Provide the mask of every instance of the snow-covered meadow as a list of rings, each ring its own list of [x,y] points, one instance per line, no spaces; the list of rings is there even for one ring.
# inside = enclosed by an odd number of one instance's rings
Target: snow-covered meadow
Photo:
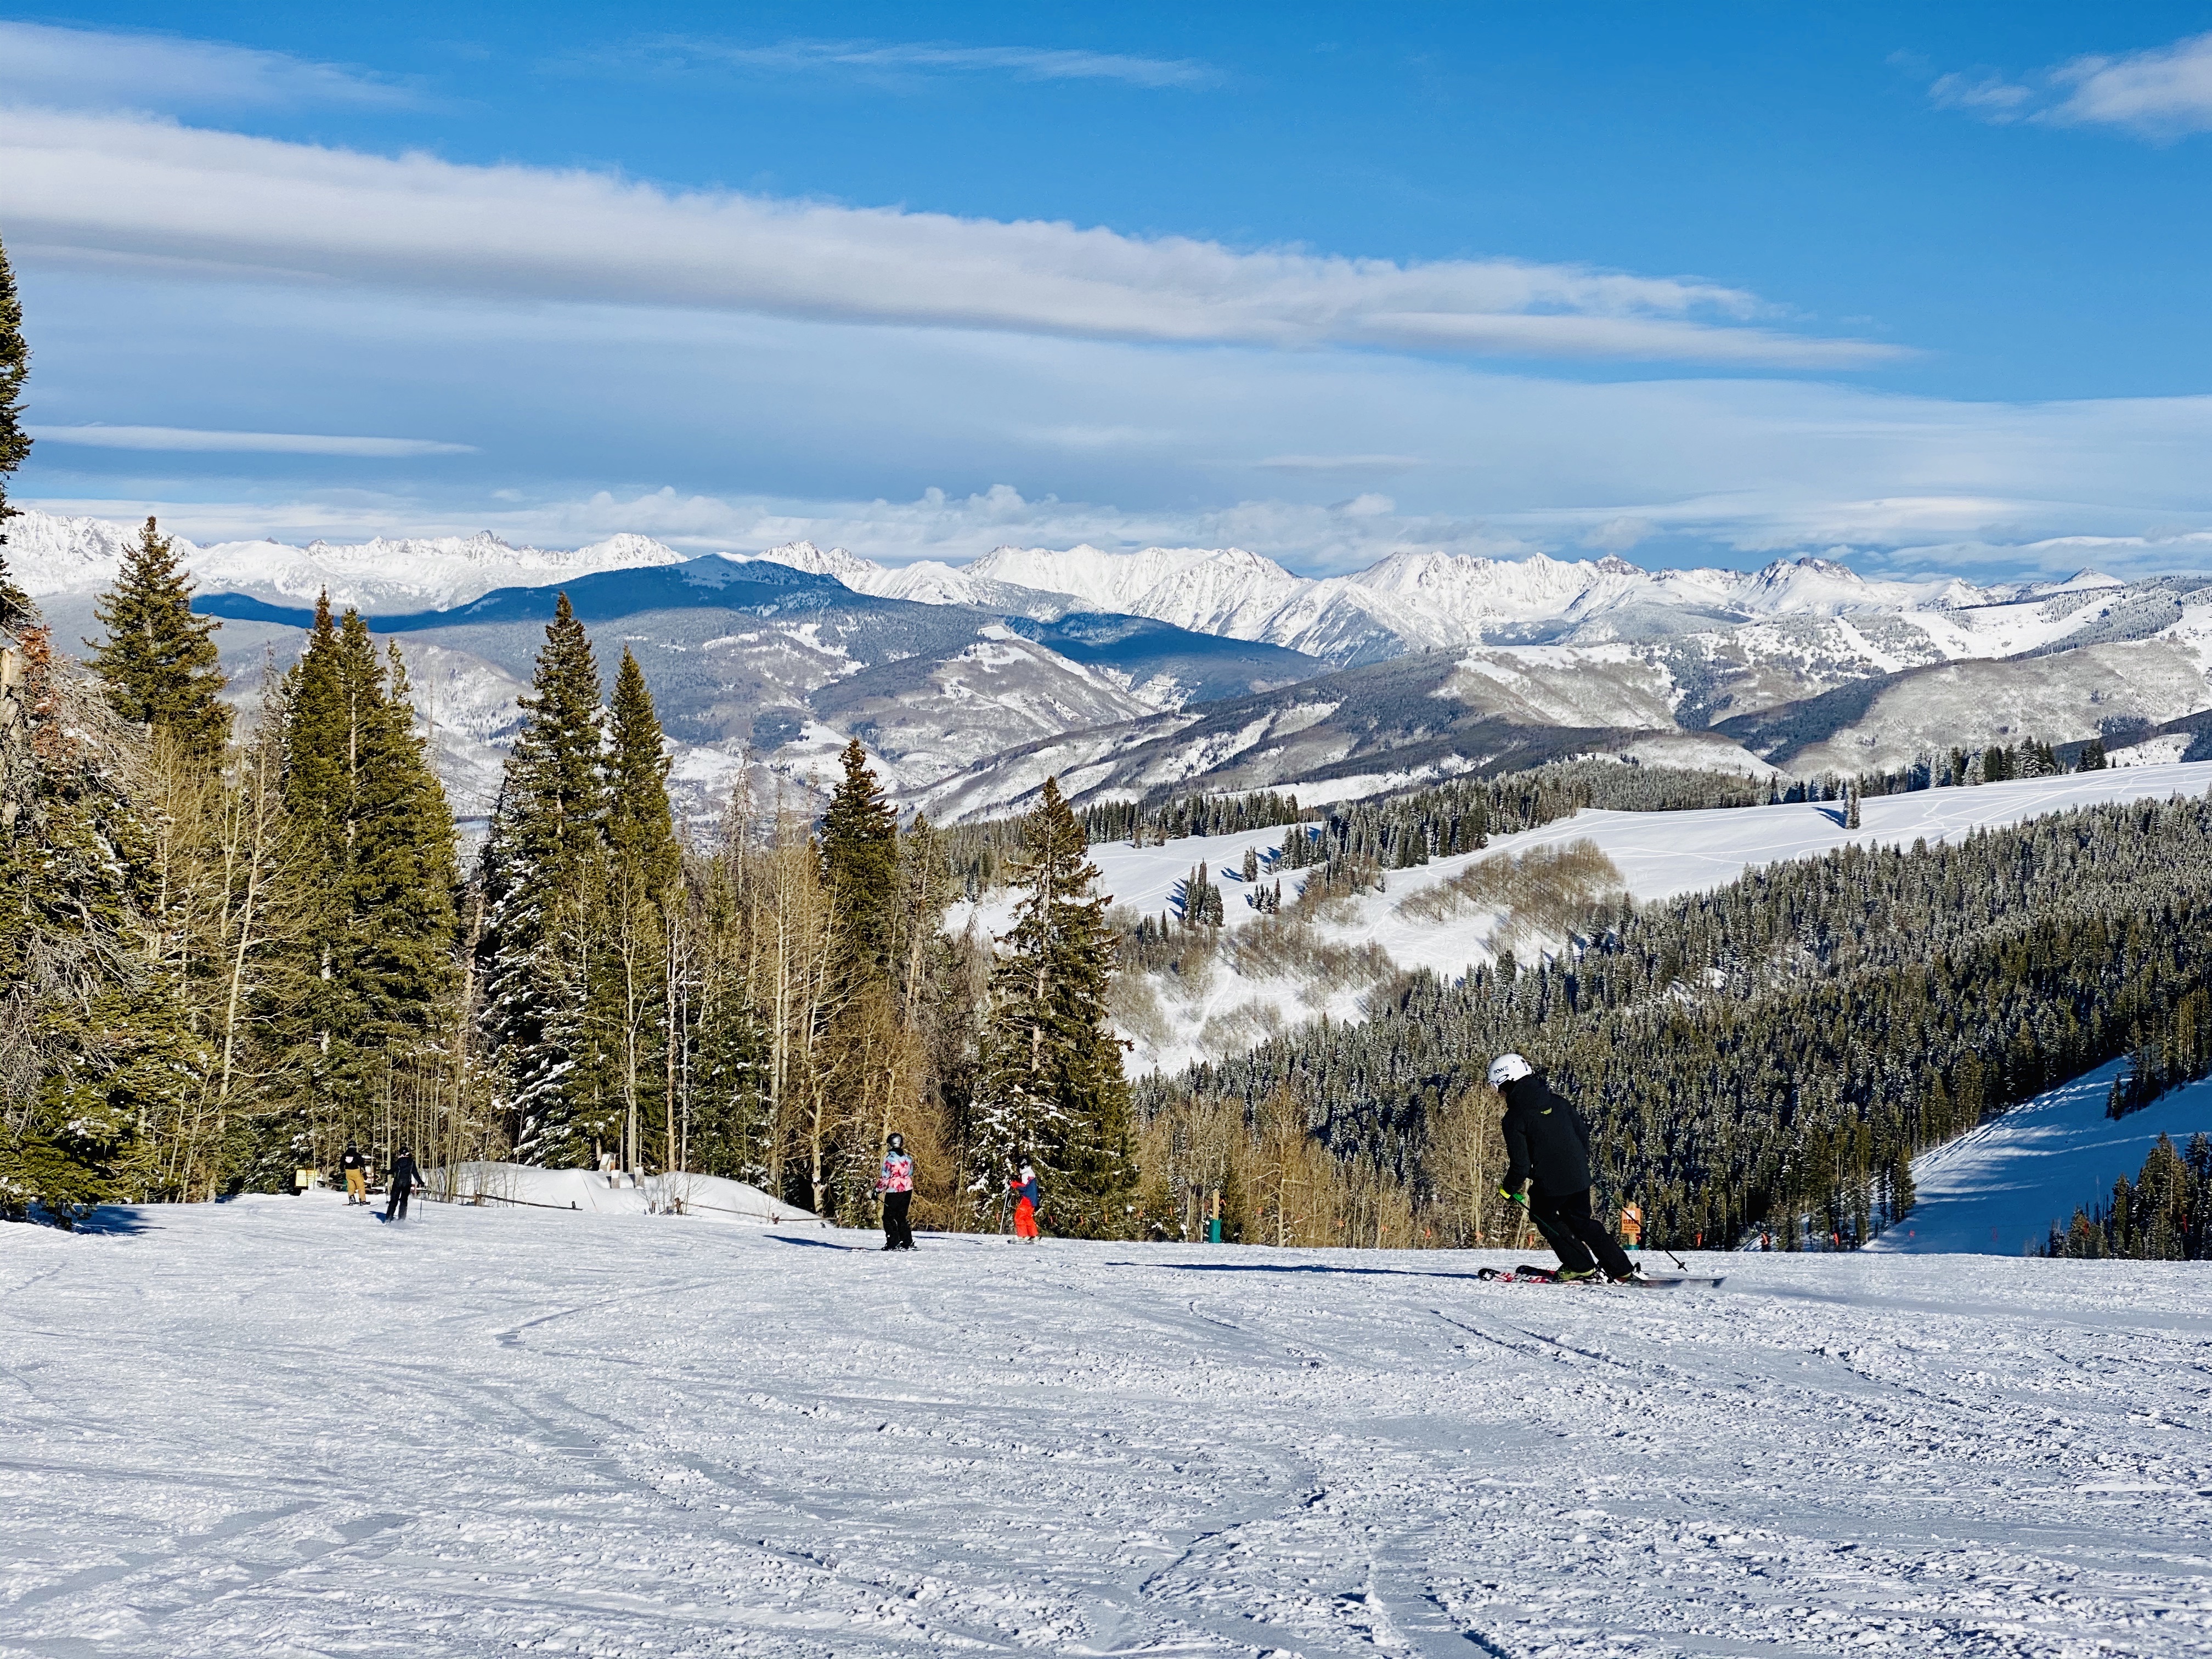
[[[1484,1285],[1478,1256],[927,1238],[915,1255],[882,1255],[871,1235],[715,1225],[678,1217],[434,1206],[399,1227],[315,1195],[102,1213],[100,1232],[0,1228],[10,1499],[0,1524],[0,1654],[32,1656],[623,1654],[1622,1655],[2178,1655],[2212,1651],[2212,1271],[2200,1266],[1936,1257],[1694,1257],[1729,1279],[1718,1292]]]

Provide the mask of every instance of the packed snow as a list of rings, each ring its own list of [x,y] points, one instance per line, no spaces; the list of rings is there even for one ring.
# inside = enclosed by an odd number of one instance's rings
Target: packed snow
[[[1688,1256],[1718,1291],[1483,1284],[1475,1268],[1514,1256],[925,1238],[914,1255],[884,1255],[873,1234],[701,1224],[678,1217],[431,1206],[398,1225],[318,1195],[100,1212],[92,1233],[0,1228],[10,1500],[0,1519],[0,1654],[31,1656],[636,1654],[858,1659],[930,1654],[1544,1656],[2183,1656],[2212,1650],[2211,1274],[2201,1265],[1881,1256]]]
[[[810,1212],[785,1203],[750,1185],[726,1178],[678,1171],[638,1177],[628,1172],[550,1169],[500,1162],[471,1162],[428,1173],[430,1191],[474,1206],[504,1205],[602,1214],[674,1214],[732,1224],[808,1228],[824,1225]]]
[[[1917,1202],[1909,1215],[1868,1247],[1883,1252],[2024,1255],[2043,1249],[2054,1225],[2063,1232],[2076,1210],[2110,1201],[2117,1178],[2135,1179],[2161,1134],[2181,1150],[2195,1133],[2212,1134],[2212,1079],[2186,1085],[2117,1121],[2106,1115],[2111,1084],[2129,1067],[2124,1059],[2108,1064],[2007,1111],[1956,1140],[1922,1155],[1912,1165]]]

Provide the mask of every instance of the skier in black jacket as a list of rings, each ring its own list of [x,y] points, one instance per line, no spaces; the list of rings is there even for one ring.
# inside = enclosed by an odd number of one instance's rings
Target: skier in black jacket
[[[1611,1279],[1627,1280],[1642,1277],[1609,1230],[1592,1215],[1588,1130],[1571,1103],[1554,1091],[1520,1054],[1509,1054],[1494,1060],[1487,1077],[1508,1103],[1501,1127],[1510,1161],[1500,1194],[1526,1206],[1531,1220],[1560,1259],[1559,1279],[1581,1279],[1594,1277],[1600,1267]]]
[[[393,1222],[406,1218],[410,1191],[422,1182],[409,1148],[402,1147],[392,1162],[388,1173],[388,1198],[385,1220]]]

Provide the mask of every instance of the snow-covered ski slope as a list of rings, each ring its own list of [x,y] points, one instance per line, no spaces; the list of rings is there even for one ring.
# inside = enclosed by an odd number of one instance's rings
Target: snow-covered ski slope
[[[2196,1133],[2212,1134],[2212,1079],[2185,1086],[2116,1121],[2105,1115],[2111,1084],[2127,1067],[2124,1060],[2111,1063],[2008,1111],[1966,1135],[1916,1159],[1912,1169],[1918,1203],[1904,1222],[1871,1243],[1869,1249],[1892,1253],[1973,1253],[2014,1256],[2043,1249],[2054,1223],[2063,1231],[2076,1209],[2109,1200],[2117,1176],[2135,1177],[2161,1133],[2181,1149]]]
[[[748,1184],[723,1178],[689,1174],[653,1175],[635,1182],[628,1174],[608,1175],[582,1169],[555,1170],[505,1163],[477,1162],[457,1165],[449,1176],[442,1170],[429,1173],[431,1188],[477,1203],[573,1210],[596,1214],[677,1214],[735,1224],[821,1227],[826,1225],[811,1213],[777,1200]]]
[[[105,1212],[103,1235],[0,1227],[0,1336],[9,1391],[0,1420],[0,1654],[55,1659],[231,1656],[757,1655],[785,1659],[965,1654],[1383,1656],[2187,1656],[2212,1649],[2212,1273],[2197,1265],[1894,1257],[1690,1257],[1727,1287],[1674,1293],[1476,1282],[1475,1269],[1516,1256],[939,1240],[887,1257],[874,1236],[689,1224],[679,1218],[437,1206],[397,1227],[325,1199]]]
[[[1861,830],[1847,830],[1842,802],[1669,812],[1584,811],[1534,830],[1495,838],[1487,849],[1386,874],[1386,892],[1358,900],[1363,910],[1395,911],[1407,896],[1447,881],[1476,861],[1587,839],[1608,855],[1638,900],[1658,899],[1724,885],[1755,866],[1823,854],[1847,843],[1907,847],[1919,838],[1932,845],[2083,805],[2204,793],[2212,789],[2212,762],[2131,767],[1963,788],[1928,790],[1863,800]],[[1185,838],[1139,848],[1119,842],[1093,847],[1091,855],[1115,902],[1156,914],[1177,901],[1182,879],[1202,860],[1224,892],[1227,926],[1239,927],[1259,917],[1241,898],[1245,889],[1224,873],[1237,871],[1248,845],[1265,856],[1281,845],[1285,830],[1278,828],[1231,836]],[[1286,901],[1303,872],[1282,871]],[[1410,946],[1422,929],[1407,928],[1402,937]]]
[[[1931,790],[1864,800],[1862,829],[1850,831],[1840,802],[1662,813],[1587,811],[1532,831],[1496,838],[1486,849],[1384,874],[1385,890],[1332,902],[1310,927],[1312,941],[1329,947],[1377,947],[1397,969],[1426,969],[1455,979],[1510,945],[1524,963],[1561,949],[1565,938],[1556,921],[1529,921],[1494,894],[1440,905],[1433,893],[1480,863],[1589,841],[1608,856],[1632,896],[1646,902],[1717,887],[1761,865],[1824,854],[1847,842],[1908,847],[1923,838],[1931,845],[2081,805],[2204,793],[2212,787],[2212,763],[2134,767],[1973,787]],[[1224,961],[1196,981],[1154,974],[1158,1021],[1122,1030],[1135,1071],[1176,1070],[1317,1017],[1357,1021],[1373,977],[1322,982],[1292,973],[1253,978]],[[1237,835],[1177,839],[1161,845],[1100,844],[1090,849],[1103,891],[1139,913],[1180,915],[1183,883],[1201,860],[1224,895],[1224,927],[1234,933],[1262,920],[1237,872],[1248,848],[1261,857],[1264,884],[1282,881],[1286,908],[1304,872],[1271,865],[1286,831],[1275,828]],[[1001,889],[971,910],[981,930],[1003,934],[1012,925],[1014,894]],[[972,915],[966,905],[954,907],[948,925],[958,933]]]

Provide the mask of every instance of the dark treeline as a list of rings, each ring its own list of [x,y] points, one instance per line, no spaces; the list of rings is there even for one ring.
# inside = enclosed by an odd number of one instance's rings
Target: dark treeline
[[[1418,1181],[1426,1120],[1480,1084],[1489,1055],[1524,1051],[1583,1103],[1597,1125],[1607,1186],[1644,1204],[1656,1242],[1726,1243],[1762,1227],[1796,1248],[1802,1215],[1820,1239],[1849,1244],[1910,1207],[1909,1157],[2061,1080],[2120,1054],[2162,1023],[2212,965],[2212,805],[2195,799],[2079,811],[1932,850],[1855,848],[1754,872],[1716,892],[1595,917],[1589,937],[1565,960],[1522,971],[1508,959],[1456,986],[1419,974],[1370,1000],[1371,1019],[1356,1026],[1324,1023],[1275,1038],[1243,1057],[1144,1086],[1145,1115],[1218,1100],[1249,1114],[1280,1091],[1295,1094],[1314,1130],[1339,1157],[1366,1156]]]
[[[2185,1154],[2177,1152],[2169,1138],[2160,1134],[2134,1183],[2118,1176],[2109,1200],[2078,1210],[2063,1231],[2054,1225],[2045,1251],[2047,1255],[2076,1258],[2116,1258],[2151,1261],[2212,1260],[2212,1141],[2201,1133],[2191,1138]]]
[[[1104,802],[1085,808],[1082,817],[1091,843],[1127,842],[1136,845],[1161,844],[1174,839],[1238,833],[1298,822],[1302,816],[1296,795],[1264,791],[1233,795],[1193,794],[1148,807],[1134,802]]]
[[[1304,823],[1305,836],[1286,836],[1283,847],[1291,868],[1331,862],[1364,868],[1404,868],[1486,846],[1489,836],[1540,826],[1583,808],[1656,811],[1765,805],[1778,797],[1769,785],[1744,776],[1613,760],[1563,762],[1499,777],[1462,780],[1336,808],[1301,808],[1297,795],[1268,791],[1220,795],[1191,794],[1151,806],[1121,801],[1085,807],[1081,817],[1090,842],[1158,845],[1171,840]],[[974,895],[999,884],[1000,867],[1016,820],[1005,818],[952,826],[941,830],[955,870]]]
[[[2115,1120],[2148,1105],[2172,1090],[2212,1073],[2212,999],[2202,986],[2185,991],[2170,1007],[2130,1029],[2130,1068],[2112,1082],[2107,1114]]]

